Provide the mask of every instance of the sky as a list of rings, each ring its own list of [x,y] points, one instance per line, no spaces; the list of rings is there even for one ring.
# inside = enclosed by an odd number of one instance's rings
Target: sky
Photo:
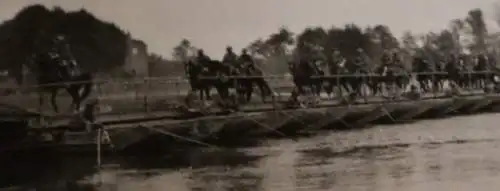
[[[50,7],[56,5],[68,10],[86,9],[101,19],[115,23],[136,38],[144,41],[148,46],[149,51],[168,57],[172,56],[172,48],[179,43],[182,38],[187,38],[197,47],[202,48],[213,58],[221,57],[227,45],[231,45],[236,50],[241,49],[257,38],[264,38],[276,31],[283,25],[297,33],[309,26],[341,26],[348,23],[356,23],[362,26],[380,24],[385,24],[389,26],[394,34],[399,37],[403,32],[408,30],[417,33],[441,29],[448,26],[450,20],[457,18],[464,18],[469,10],[473,8],[481,8],[485,13],[486,20],[490,27],[496,30],[494,5],[500,0],[0,0],[0,20],[10,19],[24,6],[37,3],[46,5]]]

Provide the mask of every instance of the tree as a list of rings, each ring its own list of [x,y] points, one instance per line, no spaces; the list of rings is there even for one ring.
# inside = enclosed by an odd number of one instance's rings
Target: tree
[[[263,39],[260,38],[250,43],[246,48],[251,55],[254,56],[259,56],[264,58],[268,58],[271,56],[272,52],[270,47],[268,44],[267,45]]]
[[[344,28],[340,28],[334,27],[330,28],[327,33],[327,43],[325,46],[325,51],[329,56],[334,50],[338,50],[344,57],[349,58],[353,58],[359,56],[359,49],[363,50],[368,56],[372,57],[372,49],[373,43],[371,40],[370,36],[363,32],[363,30],[358,26],[354,24],[347,24]]]
[[[401,51],[403,59],[403,63],[404,61],[406,69],[411,69],[412,65],[411,63],[413,60],[413,56],[415,56],[419,50],[420,48],[417,42],[416,38],[411,32],[407,31],[405,31],[401,39]]]
[[[487,50],[486,43],[486,38],[488,34],[486,23],[484,21],[483,14],[481,10],[479,9],[473,9],[468,12],[468,16],[465,20],[471,30],[471,34],[474,38],[474,43],[470,48],[472,52],[484,52]]]
[[[419,48],[419,45],[417,44],[417,40],[413,34],[411,32],[407,31],[406,33],[405,31],[402,37],[402,48],[409,51],[413,51],[412,52]]]
[[[325,30],[321,27],[315,27],[313,28],[307,28],[301,33],[297,36],[296,41],[295,53],[299,55],[300,57],[307,56],[319,56],[324,57],[324,48],[326,44],[327,36],[327,34]]]
[[[457,50],[454,51],[459,53],[463,52],[462,41],[462,35],[464,32],[465,28],[465,24],[463,20],[459,19],[455,19],[450,22],[450,32],[451,32],[456,45]]]
[[[445,56],[456,55],[461,53],[460,50],[460,44],[457,44],[457,42],[454,35],[451,31],[447,30],[443,30],[440,34],[436,36],[435,41],[436,47],[439,52]]]
[[[368,26],[365,30],[365,34],[369,37],[371,41],[371,46],[367,47],[370,53],[371,53],[372,61],[374,61],[374,64],[378,64],[380,63],[380,59],[384,53],[386,51],[399,50],[399,43],[397,38],[393,35],[388,26],[382,25],[374,25],[376,26],[372,28]]]
[[[9,74],[11,74],[21,82],[23,64],[32,70],[34,69],[28,59],[32,54],[51,46],[51,40],[57,35],[61,34],[65,36],[71,48],[73,55],[79,64],[84,69],[91,72],[103,71],[102,72],[110,71],[114,68],[124,65],[127,52],[127,42],[130,38],[122,30],[112,23],[101,21],[85,10],[81,10],[73,12],[67,12],[57,7],[51,10],[41,5],[33,5],[25,7],[21,10],[11,19],[4,22],[0,25],[0,68],[9,70]],[[31,71],[35,73],[38,71]]]
[[[377,25],[373,28],[372,32],[373,38],[377,43],[380,48],[384,50],[389,50],[398,49],[399,47],[399,43],[396,37],[395,38],[388,26],[382,25]]]
[[[173,54],[173,58],[178,61],[185,61],[194,56],[195,54],[196,48],[190,44],[192,43],[187,39],[182,39],[180,43],[175,48],[174,46]]]
[[[294,44],[294,34],[290,30],[285,27],[281,27],[277,33],[271,34],[267,40],[265,42],[270,48],[272,52],[273,55],[282,56],[286,55],[288,52],[288,46],[290,46]]]

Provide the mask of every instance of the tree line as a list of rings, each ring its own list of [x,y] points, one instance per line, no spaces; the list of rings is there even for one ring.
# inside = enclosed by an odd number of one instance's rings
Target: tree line
[[[120,66],[124,65],[127,52],[127,45],[128,35],[116,25],[112,23],[102,21],[98,19],[90,13],[83,9],[78,11],[68,12],[58,7],[50,9],[42,5],[33,5],[25,7],[21,10],[11,19],[3,22],[0,26],[0,70],[7,70],[11,76],[21,82],[23,66],[31,67],[28,58],[39,49],[50,46],[52,39],[59,34],[63,34],[69,43],[75,58],[85,70],[93,72],[108,72]]]
[[[246,47],[250,53],[268,66],[277,68],[281,74],[287,72],[287,66],[283,63],[287,58],[305,55],[315,55],[324,56],[327,60],[334,50],[338,50],[345,57],[353,57],[358,55],[357,49],[363,49],[371,60],[376,64],[384,50],[397,50],[406,58],[416,54],[425,54],[435,60],[449,54],[464,52],[464,51],[498,53],[499,45],[490,42],[489,36],[482,11],[478,9],[472,9],[464,18],[456,19],[450,22],[450,26],[439,32],[431,32],[419,35],[407,32],[399,39],[393,35],[389,27],[384,25],[377,25],[364,27],[354,24],[349,24],[342,27],[309,27],[296,34],[285,27],[281,28],[265,38],[256,39]],[[64,34],[69,42],[75,57],[83,68],[91,72],[113,73],[124,65],[127,54],[127,42],[130,36],[113,23],[102,21],[83,9],[76,11],[65,11],[58,7],[50,9],[42,5],[31,5],[22,9],[11,19],[7,20],[0,24],[0,70],[8,70],[10,75],[21,81],[22,77],[23,66],[31,67],[28,57],[42,47],[49,46],[53,37],[57,34]],[[193,55],[197,49],[188,39],[183,39],[173,50],[173,60],[184,60]],[[149,56],[152,63],[166,61],[163,57],[151,53]],[[471,42],[462,42],[466,39],[472,39]]]
[[[463,53],[467,51],[473,53],[488,53],[497,55],[498,43],[489,43],[489,35],[483,13],[480,9],[471,9],[464,18],[455,19],[450,22],[449,26],[438,32],[429,32],[425,34],[413,34],[410,32],[405,32],[401,38],[397,38],[391,31],[389,27],[381,24],[372,26],[362,27],[353,23],[340,27],[333,26],[329,28],[319,27],[309,27],[297,34],[295,34],[285,27],[281,27],[276,33],[271,34],[266,38],[260,38],[252,42],[246,47],[251,54],[262,59],[266,60],[274,58],[286,58],[309,55],[323,56],[326,60],[330,59],[334,51],[339,51],[341,55],[347,58],[357,57],[359,53],[358,49],[362,49],[371,60],[374,65],[380,62],[380,58],[383,52],[387,50],[395,51],[399,52],[407,66],[412,56],[417,55],[424,55],[434,61],[452,54],[456,54]],[[173,53],[174,59],[182,60],[187,58],[196,47],[190,43],[188,39],[183,39],[179,45],[174,48]]]

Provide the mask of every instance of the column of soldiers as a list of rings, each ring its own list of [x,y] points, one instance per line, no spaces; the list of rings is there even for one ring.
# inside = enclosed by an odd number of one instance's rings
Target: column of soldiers
[[[242,49],[240,57],[233,52],[232,46],[228,46],[227,48],[226,46],[226,52],[223,57],[222,62],[224,64],[229,64],[233,67],[236,68],[240,68],[245,66],[249,67],[253,69],[257,69],[257,68],[253,59],[248,53],[246,49]],[[201,64],[207,63],[207,62],[211,60],[211,58],[206,55],[203,50],[204,49],[199,49],[197,53],[196,61]]]
[[[221,62],[211,62],[213,61],[210,57],[206,55],[202,49],[198,50],[195,60],[196,63],[202,66],[209,66],[204,64],[213,63],[219,63],[225,66],[229,66],[231,71],[231,75],[236,74],[240,74],[244,68],[245,71],[255,71],[259,69],[256,65],[253,58],[248,53],[246,49],[242,49],[240,56],[233,52],[232,46],[226,47],[226,52],[223,57]],[[225,99],[221,99],[216,103],[226,108],[232,108],[232,110],[237,110],[238,100],[239,100],[234,90],[239,91],[236,89],[245,88],[237,86],[229,88],[229,96]],[[233,85],[242,85],[236,83]]]
[[[488,61],[488,57],[484,55],[472,56],[466,55],[456,56],[452,55],[444,60],[437,62],[429,62],[430,60],[427,56],[423,55],[412,56],[412,59],[420,59],[427,60],[427,62],[422,62],[418,64],[427,64],[432,66],[426,67],[412,67],[414,68],[413,72],[429,72],[418,68],[434,68],[433,71],[439,71],[448,72],[456,70],[464,73],[467,64],[472,65],[468,68],[474,68],[475,71],[482,70],[488,70],[493,67],[491,65],[493,63]],[[341,55],[339,51],[334,51],[331,59],[330,60],[329,66],[344,64],[350,66],[341,66],[344,68],[354,68],[354,70],[349,70],[350,73],[358,69],[363,69],[371,71],[371,67],[369,57],[362,49],[358,49],[357,56],[353,58],[346,64],[346,59]],[[234,53],[232,47],[226,47],[226,52],[222,60],[222,64],[226,64],[230,66],[234,69],[240,69],[244,67],[256,70],[256,66],[252,58],[244,48],[239,56]],[[387,67],[409,73],[409,71],[404,71],[402,56],[396,51],[385,51],[381,58],[381,64],[377,67]],[[201,64],[205,63],[211,59],[203,53],[203,50],[199,50],[196,60]],[[324,57],[315,57],[311,55],[304,55],[304,58],[312,62],[319,60],[326,61]],[[419,88],[412,84],[409,93],[414,95],[412,97],[418,97]],[[473,57],[478,60],[474,61],[464,61]]]

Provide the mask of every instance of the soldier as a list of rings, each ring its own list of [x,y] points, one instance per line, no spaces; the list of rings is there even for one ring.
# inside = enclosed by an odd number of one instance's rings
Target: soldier
[[[203,49],[199,49],[197,53],[196,62],[197,60],[198,64],[204,65],[205,64],[211,60],[208,56],[205,55]]]
[[[244,67],[247,67],[252,70],[256,70],[257,68],[253,59],[248,53],[246,49],[242,49],[242,52],[238,60],[239,60],[240,63],[244,64]]]
[[[229,46],[226,48],[226,52],[223,58],[222,62],[226,64],[227,63],[233,65],[235,65],[237,61],[238,57],[233,51],[231,46]]]

